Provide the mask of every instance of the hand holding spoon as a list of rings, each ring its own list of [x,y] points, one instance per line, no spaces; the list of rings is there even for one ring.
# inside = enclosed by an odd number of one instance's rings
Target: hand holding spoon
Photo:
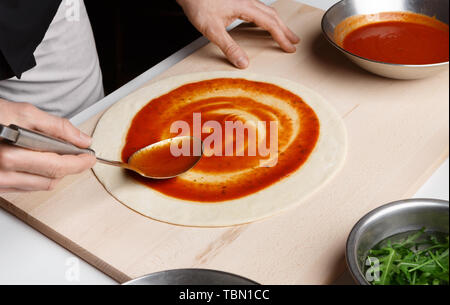
[[[120,167],[133,171],[146,178],[159,179],[169,179],[180,175],[186,172],[195,166],[201,159],[203,152],[198,156],[191,154],[187,156],[182,155],[178,157],[174,156],[171,151],[171,146],[175,145],[179,147],[188,143],[192,147],[199,144],[202,148],[201,140],[190,136],[183,136],[169,139],[152,144],[137,151],[128,159],[128,163],[117,161],[112,161],[97,157],[98,161],[104,164]],[[36,151],[47,152],[51,152],[63,155],[70,155],[91,154],[96,155],[95,151],[91,149],[82,149],[69,143],[46,135],[38,132],[29,130],[15,125],[5,126],[0,123],[0,140],[3,140],[12,145]]]

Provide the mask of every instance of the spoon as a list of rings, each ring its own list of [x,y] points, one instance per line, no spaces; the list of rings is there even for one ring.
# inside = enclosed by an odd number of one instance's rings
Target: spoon
[[[171,151],[171,147],[179,147],[189,144],[188,148],[197,146],[202,147],[202,141],[196,138],[188,136],[182,136],[168,139],[150,145],[139,150],[130,156],[127,163],[116,161],[112,161],[97,157],[98,161],[104,164],[121,167],[135,172],[146,178],[159,179],[167,179],[176,177],[192,169],[200,160],[203,153],[202,149],[200,155],[197,156],[188,151],[189,154],[185,156],[174,156]]]
[[[201,140],[190,136],[183,136],[169,139],[158,142],[143,148],[131,155],[127,163],[118,161],[107,160],[96,156],[97,160],[101,163],[118,167],[133,171],[146,178],[159,179],[166,179],[173,178],[182,174],[193,168],[200,160],[203,154],[203,146]],[[89,149],[82,149],[69,143],[38,132],[29,130],[15,125],[11,125],[7,126],[0,124],[0,139],[9,144],[41,152],[52,152],[63,155],[96,154],[95,150]],[[182,149],[185,155],[177,156],[172,155],[171,147]],[[195,155],[190,152],[195,151],[196,144],[200,149],[199,155]],[[189,152],[184,151],[184,147],[189,147]],[[188,144],[190,146],[183,146]]]

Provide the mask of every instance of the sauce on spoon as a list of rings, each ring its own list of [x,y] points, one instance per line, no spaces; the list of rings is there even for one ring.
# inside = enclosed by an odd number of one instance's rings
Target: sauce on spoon
[[[192,152],[196,141],[190,137],[182,137],[166,140],[138,151],[129,158],[128,163],[131,166],[139,170],[140,174],[149,177],[156,179],[165,179],[177,176],[189,170],[197,164],[201,157],[202,156],[195,156]],[[188,145],[186,155],[175,156],[171,148],[181,148],[183,145]]]

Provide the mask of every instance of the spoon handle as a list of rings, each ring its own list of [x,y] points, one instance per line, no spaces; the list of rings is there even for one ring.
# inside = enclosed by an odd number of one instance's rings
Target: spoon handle
[[[83,149],[69,143],[49,136],[38,132],[29,130],[15,125],[11,125],[7,126],[0,124],[0,140],[2,140],[9,144],[28,149],[41,152],[51,152],[63,155],[96,154],[92,149]]]
[[[126,163],[117,161],[113,161],[97,157],[97,161],[104,164],[109,165],[115,166],[117,167],[126,168],[128,169],[135,170]]]
[[[69,143],[49,136],[38,132],[29,130],[15,125],[11,125],[7,126],[0,124],[0,140],[2,140],[9,144],[28,149],[41,152],[51,152],[63,155],[72,155],[89,154],[96,155],[95,151],[89,148],[83,149]],[[105,164],[120,167],[135,170],[127,164],[122,162],[108,160],[96,157],[98,161]]]

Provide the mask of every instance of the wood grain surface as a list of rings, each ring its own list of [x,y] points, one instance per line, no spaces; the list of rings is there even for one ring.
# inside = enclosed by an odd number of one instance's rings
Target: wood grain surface
[[[329,100],[344,118],[349,133],[350,147],[345,167],[326,187],[296,208],[261,222],[230,228],[209,229],[177,227],[151,220],[131,211],[111,197],[97,180],[91,171],[64,179],[55,191],[27,194],[9,194],[0,199],[0,206],[120,282],[157,271],[178,268],[210,268],[236,273],[264,284],[323,284],[332,282],[344,269],[344,248],[347,235],[357,220],[370,210],[388,202],[412,196],[448,155],[449,123],[449,102],[448,71],[427,79],[415,81],[394,81],[369,74],[355,66],[329,45],[321,35],[320,22],[324,11],[292,1],[279,0],[275,5],[284,20],[302,39],[295,54],[284,54],[263,30],[247,25],[240,26],[231,34],[247,50],[251,60],[249,71],[287,78],[312,88]],[[210,44],[199,50],[163,74],[158,79],[180,74],[202,71],[233,70],[216,47]],[[81,127],[91,133],[98,119],[98,114]]]

